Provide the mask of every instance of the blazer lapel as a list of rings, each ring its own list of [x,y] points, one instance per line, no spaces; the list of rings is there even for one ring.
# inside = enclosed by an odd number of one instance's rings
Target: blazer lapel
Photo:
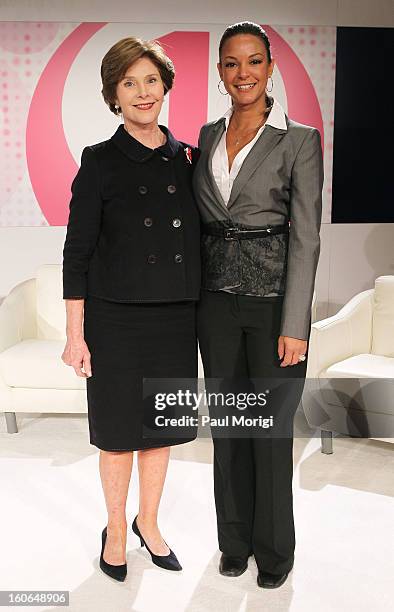
[[[206,150],[209,151],[206,162],[207,165],[206,168],[208,179],[209,184],[221,209],[225,209],[227,212],[227,207],[225,203],[218,187],[214,178],[212,170],[212,159],[217,146],[224,131],[225,127],[225,119],[220,119],[215,123],[211,133],[208,138]]]
[[[269,125],[267,125],[258,139],[246,157],[233,184],[228,205],[228,209],[232,206],[243,188],[255,170],[259,167],[274,148],[279,143],[286,131],[286,130],[275,128]]]

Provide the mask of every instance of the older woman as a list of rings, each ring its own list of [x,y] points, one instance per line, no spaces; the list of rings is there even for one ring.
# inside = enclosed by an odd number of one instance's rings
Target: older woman
[[[72,196],[64,250],[63,283],[67,315],[67,341],[62,358],[79,376],[87,378],[88,419],[91,443],[100,449],[99,467],[108,514],[108,522],[102,533],[101,569],[115,580],[123,581],[126,576],[126,501],[133,461],[133,451],[137,451],[140,489],[139,512],[131,527],[149,551],[153,562],[165,569],[181,570],[180,564],[161,536],[157,523],[158,509],[169,459],[170,445],[189,441],[195,437],[167,439],[146,436],[142,384],[143,378],[197,377],[195,303],[199,296],[200,275],[199,252],[199,216],[192,193],[191,181],[193,149],[175,139],[169,130],[157,122],[165,94],[173,87],[174,66],[158,44],[130,37],[117,42],[103,58],[101,70],[104,100],[113,114],[123,116],[124,121],[109,140],[84,148],[82,155],[81,166],[72,186]]]
[[[214,478],[219,547],[222,552],[219,570],[225,576],[237,576],[245,572],[249,555],[254,554],[259,571],[257,584],[268,589],[282,585],[293,565],[295,542],[292,501],[292,420],[299,401],[306,371],[307,343],[310,331],[310,311],[319,252],[319,235],[323,173],[320,134],[315,128],[299,124],[288,118],[278,101],[267,95],[273,89],[272,75],[274,64],[267,35],[259,25],[243,21],[227,28],[220,41],[218,69],[221,80],[218,90],[231,97],[231,107],[223,117],[203,127],[200,134],[201,155],[194,174],[195,192],[203,221],[202,255],[203,289],[198,308],[198,336],[206,378],[227,378],[237,381],[250,378],[259,379],[263,389],[267,389],[267,382],[274,382],[274,420],[283,419],[280,431],[268,437],[214,437]],[[282,386],[281,379],[301,379],[301,384],[289,380]]]

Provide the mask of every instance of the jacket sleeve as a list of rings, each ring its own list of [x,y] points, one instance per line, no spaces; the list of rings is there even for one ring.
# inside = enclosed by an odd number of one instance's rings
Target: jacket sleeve
[[[290,213],[290,229],[287,261],[286,286],[282,312],[281,329],[281,335],[300,339],[307,340],[310,332],[311,308],[317,267],[320,251],[320,238],[319,233],[321,221],[322,209],[323,163],[320,134],[318,130],[314,128],[307,133],[298,152],[292,169],[291,182]]]
[[[102,202],[100,192],[98,167],[94,152],[91,147],[86,147],[82,153],[80,169],[73,181],[71,188],[72,196],[69,207],[69,216],[66,237],[63,250],[63,299],[87,298],[87,276],[90,259],[95,247],[99,235],[101,222]]]

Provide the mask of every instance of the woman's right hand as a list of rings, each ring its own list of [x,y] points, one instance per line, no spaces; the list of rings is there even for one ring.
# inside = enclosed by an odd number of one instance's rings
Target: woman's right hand
[[[65,364],[73,367],[77,376],[88,378],[92,376],[91,365],[91,355],[87,345],[83,337],[76,339],[68,338],[61,358]]]

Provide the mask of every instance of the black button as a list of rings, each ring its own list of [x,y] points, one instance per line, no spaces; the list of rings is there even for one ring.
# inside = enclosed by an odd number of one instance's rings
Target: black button
[[[144,219],[144,225],[147,227],[151,227],[153,223],[153,219],[148,217]]]
[[[180,254],[176,254],[174,258],[175,263],[181,263],[183,260],[182,255]]]
[[[149,264],[153,264],[156,263],[156,256],[153,254],[152,254],[148,256],[147,260]]]
[[[138,188],[138,190],[141,195],[145,195],[148,191],[148,188],[144,185],[140,185]]]
[[[173,227],[177,228],[181,226],[181,220],[177,218],[173,219],[172,223]]]
[[[176,191],[176,186],[174,185],[170,185],[167,187],[167,191],[171,194],[175,193]]]
[[[162,160],[167,162],[168,160],[169,162],[169,158],[165,156],[162,156]]]

